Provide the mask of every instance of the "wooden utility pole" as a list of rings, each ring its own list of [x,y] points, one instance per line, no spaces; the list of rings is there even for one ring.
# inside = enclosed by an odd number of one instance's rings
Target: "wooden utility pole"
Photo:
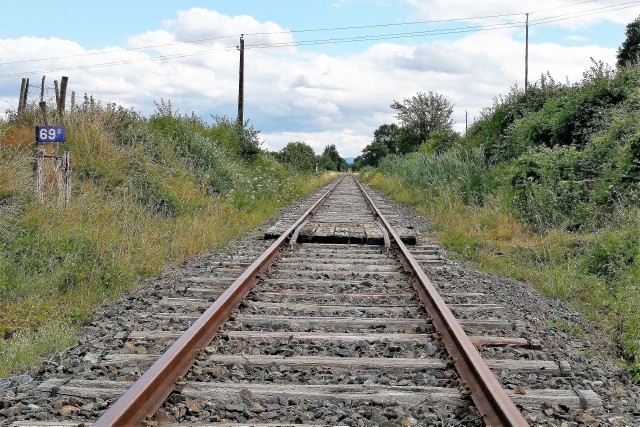
[[[468,112],[469,111],[465,110],[465,136],[467,135],[468,129]]]
[[[528,64],[529,36],[529,13],[526,13],[526,29],[525,34],[526,32],[525,39],[525,82],[524,87],[526,92],[528,85]]]
[[[240,44],[239,48],[240,54],[239,77],[238,107],[237,123],[242,127],[244,123],[243,115],[244,117],[244,39],[242,34],[240,40]]]

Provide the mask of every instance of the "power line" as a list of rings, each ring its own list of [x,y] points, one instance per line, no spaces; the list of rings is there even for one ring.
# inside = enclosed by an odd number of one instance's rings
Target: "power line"
[[[411,32],[351,37],[328,39],[312,40],[296,42],[268,43],[257,45],[247,45],[245,49],[285,48],[287,47],[308,46],[369,41],[391,40],[401,38],[431,35],[440,35],[466,33],[475,31],[505,29],[521,27],[523,23],[519,22],[510,24],[496,24],[485,26],[466,27],[458,29],[451,29],[433,30],[418,32]],[[227,48],[209,49],[188,53],[171,54],[152,57],[92,64],[81,65],[47,70],[41,70],[26,72],[17,72],[4,74],[0,74],[0,78],[18,77],[27,74],[44,74],[63,71],[72,71],[121,65],[126,65],[139,62],[154,61],[189,57],[196,56],[206,53],[211,53],[235,50],[236,46]]]
[[[512,17],[517,16],[522,16],[526,13],[516,13],[485,15],[460,18],[454,18],[393,23],[387,23],[367,25],[303,29],[298,29],[275,32],[265,32],[245,33],[244,36],[275,35],[280,34],[321,32],[379,28],[416,25],[460,22]],[[242,35],[236,34],[190,40],[128,48],[111,51],[93,52],[54,57],[29,59],[0,63],[0,66],[24,63],[76,58],[87,56],[105,55],[133,51],[137,51],[188,44],[194,44],[213,41],[229,39],[236,39]],[[596,2],[599,0],[586,0],[579,2],[567,5],[533,11],[529,13],[534,13],[576,6],[583,4]]]
[[[297,41],[277,43],[267,43],[255,45],[248,45],[247,48],[262,48],[283,47],[306,46],[351,42],[370,41],[387,40],[408,37],[412,37],[434,35],[445,35],[481,31],[517,28],[524,25],[526,21],[513,21],[513,22],[455,28],[450,28],[387,34],[371,35],[303,41]],[[550,17],[531,20],[531,25],[538,25],[592,15],[608,11],[615,11],[640,5],[640,1],[631,1],[587,10],[576,13],[571,13]],[[593,2],[597,0],[590,0],[579,3],[580,4]]]
[[[640,2],[636,1],[621,3],[604,7],[592,9],[584,11],[573,13],[538,19],[532,20],[533,24],[531,25],[536,25],[561,21],[583,17],[598,14],[604,12],[608,12],[626,9],[640,5]]]
[[[55,69],[33,71],[27,72],[18,72],[5,74],[1,74],[0,78],[15,77],[21,76],[25,74],[44,74],[63,71],[73,71],[94,68],[100,68],[121,65],[127,65],[139,62],[156,61],[161,60],[182,58],[201,55],[205,53],[214,53],[235,50],[235,47],[231,48],[208,49],[189,53],[182,53],[163,55],[152,57],[116,61],[94,64],[89,64],[67,67],[63,67]]]
[[[182,42],[177,42],[143,46],[142,47],[126,48],[110,51],[92,52],[62,56],[45,58],[22,60],[0,63],[0,66],[17,64],[22,63],[35,62],[51,60],[56,60],[74,58],[88,56],[103,55],[126,52],[146,50],[155,48],[188,44],[194,44],[206,41],[210,41],[234,38],[237,36],[220,36],[218,37],[190,40]]]
[[[435,35],[444,35],[493,30],[514,28],[521,27],[524,22],[517,22],[506,24],[496,24],[481,26],[465,27],[454,29],[443,29],[422,31],[361,36],[338,38],[301,41],[295,42],[269,43],[254,45],[247,45],[247,49],[254,48],[274,48],[307,46],[353,42],[372,41],[389,40],[401,38]]]
[[[518,28],[523,26],[525,21],[512,21],[512,22],[451,28],[435,29],[431,30],[367,35],[274,43],[266,43],[246,46],[246,49],[282,48],[371,41],[391,40],[399,38],[457,34],[478,31],[485,31]],[[220,47],[195,51],[187,53],[183,52],[136,59],[113,61],[94,64],[89,64],[46,70],[0,74],[0,78],[16,77],[26,74],[43,74],[64,71],[71,71],[131,64],[139,62],[153,61],[191,57],[211,53],[235,50],[235,47]],[[529,25],[539,25],[587,16],[609,11],[616,11],[640,5],[640,1],[630,1],[572,13],[531,20]],[[519,16],[524,14],[505,14],[501,15],[487,15],[482,17],[462,18],[428,21],[418,21],[406,23],[398,23],[345,27],[325,28],[289,31],[296,32],[333,31],[351,29],[362,29],[432,23],[453,22],[460,22],[468,20],[515,16]],[[588,0],[575,4],[540,10],[532,13],[558,9],[582,4],[595,2],[597,0]],[[116,52],[94,52],[86,55],[74,55],[52,58],[48,59],[64,59],[74,57],[102,54],[115,53]],[[0,65],[7,65],[19,63],[41,61],[46,59],[34,59],[4,63]],[[234,36],[222,36],[214,38],[189,41],[196,42],[226,39]],[[279,34],[284,32],[275,32],[271,33],[254,33],[245,35],[256,35]],[[143,46],[119,51],[144,50]],[[155,47],[189,43],[189,42],[156,45]]]
[[[530,14],[536,13],[565,8],[571,7],[583,4],[596,2],[600,0],[588,0],[577,3],[572,3],[574,4],[559,6],[550,8],[535,10],[528,13],[532,13]]]

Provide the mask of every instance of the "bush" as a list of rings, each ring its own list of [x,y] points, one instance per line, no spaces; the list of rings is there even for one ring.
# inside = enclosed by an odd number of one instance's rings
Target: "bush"
[[[505,97],[495,98],[493,106],[482,111],[481,116],[469,129],[465,138],[465,144],[484,147],[487,160],[491,163],[504,161],[515,157],[525,151],[526,145],[518,144],[519,140],[513,141],[507,141],[507,131],[520,119],[538,111],[550,100],[562,92],[565,86],[556,82],[549,74],[543,74],[539,81],[529,86],[526,92],[517,86],[512,87]]]

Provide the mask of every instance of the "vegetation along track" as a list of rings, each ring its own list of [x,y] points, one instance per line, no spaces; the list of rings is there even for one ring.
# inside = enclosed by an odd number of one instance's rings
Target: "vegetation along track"
[[[134,296],[101,315],[112,322],[94,322],[88,329],[85,340],[62,357],[45,362],[35,385],[17,387],[15,393],[0,400],[1,413],[13,426],[92,423],[96,425],[165,424],[213,425],[220,423],[243,425],[341,425],[364,426],[395,425],[561,425],[569,420],[574,425],[600,420],[611,424],[628,422],[631,415],[607,416],[592,373],[575,373],[570,363],[544,348],[544,338],[529,336],[536,327],[492,299],[490,294],[470,287],[468,280],[448,269],[438,247],[421,241],[416,231],[374,193],[371,197],[380,208],[372,208],[356,180],[348,175],[335,184],[329,193],[296,221],[287,216],[264,234],[275,238],[225,256],[204,257],[192,265],[192,275],[148,285],[144,301]],[[439,282],[433,285],[419,266],[439,273]],[[295,237],[299,245],[285,245],[291,235]],[[413,255],[405,253],[407,241]],[[608,395],[605,404],[616,403]]]

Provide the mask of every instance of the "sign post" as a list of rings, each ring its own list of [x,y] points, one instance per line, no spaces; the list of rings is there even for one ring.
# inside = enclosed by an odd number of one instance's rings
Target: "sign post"
[[[67,207],[70,199],[71,189],[71,154],[67,152],[60,156],[58,154],[58,144],[66,141],[66,130],[64,126],[45,126],[35,126],[35,136],[36,140],[35,153],[36,192],[40,200],[44,203],[45,169],[45,160],[53,160],[53,166],[54,178],[58,188],[58,206],[63,206]],[[54,143],[53,155],[48,155],[46,151],[46,144]]]

